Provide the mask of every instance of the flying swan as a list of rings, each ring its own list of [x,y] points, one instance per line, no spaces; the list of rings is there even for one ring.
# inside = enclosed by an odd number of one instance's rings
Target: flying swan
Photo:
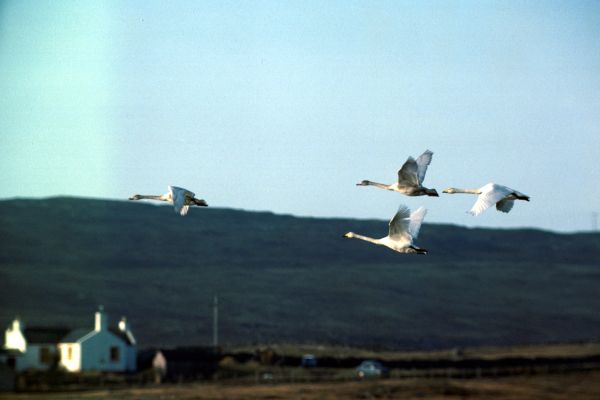
[[[187,213],[190,205],[204,206],[208,206],[205,200],[196,198],[194,193],[183,188],[172,186],[168,186],[169,192],[162,195],[142,195],[136,194],[130,197],[129,200],[135,200],[148,199],[168,202],[173,204],[175,212],[179,214],[184,217]]]
[[[478,189],[470,189],[448,188],[443,190],[443,193],[453,194],[456,193],[462,193],[479,194],[478,199],[468,213],[472,215],[477,216],[490,207],[495,204],[497,210],[506,213],[510,211],[514,205],[514,200],[522,200],[529,201],[531,197],[505,186],[493,183],[489,183]]]
[[[426,150],[422,155],[418,157],[416,161],[410,156],[398,172],[398,182],[389,185],[368,180],[364,180],[357,184],[357,186],[374,186],[379,188],[398,192],[410,196],[420,196],[425,195],[439,197],[439,195],[435,189],[429,189],[422,186],[428,166],[432,158],[433,152]]]
[[[347,238],[353,238],[362,240],[376,244],[385,246],[399,253],[406,253],[427,254],[427,250],[413,245],[413,240],[417,238],[421,225],[427,211],[423,206],[414,211],[412,214],[407,206],[401,205],[398,211],[394,216],[389,223],[389,235],[380,239],[376,239],[350,232],[343,235]]]

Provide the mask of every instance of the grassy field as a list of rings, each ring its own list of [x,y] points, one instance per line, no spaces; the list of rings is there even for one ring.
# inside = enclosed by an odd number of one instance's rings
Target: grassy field
[[[0,400],[72,400],[77,399],[88,400],[103,399],[126,400],[157,400],[161,399],[184,400],[215,400],[219,399],[240,400],[256,400],[301,399],[305,400],[400,399],[423,399],[427,400],[440,399],[509,399],[514,400],[533,399],[556,400],[560,399],[595,400],[600,399],[600,371],[574,373],[496,378],[450,380],[446,379],[392,379],[368,381],[354,381],[335,383],[301,384],[226,385],[217,383],[199,384],[187,384],[149,387],[130,389],[106,390],[71,393],[18,394],[0,394]]]
[[[62,387],[69,392],[61,392],[46,385],[33,390],[44,390],[48,392],[0,394],[0,400],[10,399],[21,400],[60,400],[87,399],[148,400],[171,399],[175,400],[242,399],[305,399],[465,399],[600,399],[600,371],[597,364],[560,365],[553,368],[514,368],[504,369],[495,367],[475,373],[472,369],[429,369],[423,370],[391,369],[389,379],[357,380],[355,368],[315,368],[307,369],[298,367],[263,365],[254,360],[238,363],[227,357],[220,364],[218,373],[210,381],[187,381],[157,385],[150,380],[129,379],[129,383],[122,380],[123,376],[110,376],[93,387],[85,385],[80,381]],[[559,358],[596,356],[600,354],[600,343],[583,343],[492,348],[466,348],[461,350],[461,357],[495,360],[501,360],[508,357],[535,358]],[[433,360],[454,359],[458,356],[451,350],[420,352],[374,352],[369,350],[343,347],[277,345],[268,347],[281,354],[294,355],[309,352],[321,357],[340,357],[355,356],[385,360]]]

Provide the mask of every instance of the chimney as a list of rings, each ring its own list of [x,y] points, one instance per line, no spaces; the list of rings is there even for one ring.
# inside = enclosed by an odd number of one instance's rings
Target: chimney
[[[128,323],[127,322],[126,317],[123,316],[120,321],[118,325],[120,331],[123,332],[127,332],[129,329]]]
[[[107,330],[107,317],[105,313],[104,312],[103,307],[104,306],[100,305],[97,312],[95,314],[95,331],[103,331]]]
[[[24,328],[23,325],[18,317],[14,319],[12,325],[12,331],[20,331]]]

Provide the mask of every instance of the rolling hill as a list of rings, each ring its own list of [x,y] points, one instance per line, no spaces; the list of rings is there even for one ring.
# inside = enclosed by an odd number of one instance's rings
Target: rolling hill
[[[21,199],[0,201],[0,321],[5,327],[17,314],[29,325],[59,325],[91,328],[96,307],[102,303],[114,323],[122,314],[128,317],[141,347],[210,344],[213,295],[220,296],[220,343],[233,345],[276,342],[319,343],[400,349],[425,349],[461,346],[526,344],[600,339],[600,233],[561,234],[531,229],[510,230],[468,229],[460,226],[424,224],[417,244],[430,250],[427,256],[396,254],[388,249],[342,238],[342,234],[350,230],[377,237],[386,235],[387,221],[342,219],[300,218],[286,215],[215,208],[193,209],[185,219],[175,214],[171,207],[150,204],[62,197],[36,200]]]

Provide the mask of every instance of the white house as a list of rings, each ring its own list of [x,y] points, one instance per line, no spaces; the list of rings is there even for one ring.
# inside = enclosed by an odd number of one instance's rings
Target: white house
[[[106,315],[101,306],[95,315],[94,329],[79,329],[72,331],[61,340],[58,345],[60,353],[60,365],[71,372],[94,371],[129,372],[136,370],[136,362],[137,352],[135,339],[125,319],[121,319],[117,328],[109,328]]]
[[[57,346],[58,342],[68,333],[69,329],[61,327],[26,327],[17,317],[5,332],[4,348],[12,351],[11,353],[14,360],[14,368],[17,372],[29,369],[45,370],[57,365],[59,357]]]

